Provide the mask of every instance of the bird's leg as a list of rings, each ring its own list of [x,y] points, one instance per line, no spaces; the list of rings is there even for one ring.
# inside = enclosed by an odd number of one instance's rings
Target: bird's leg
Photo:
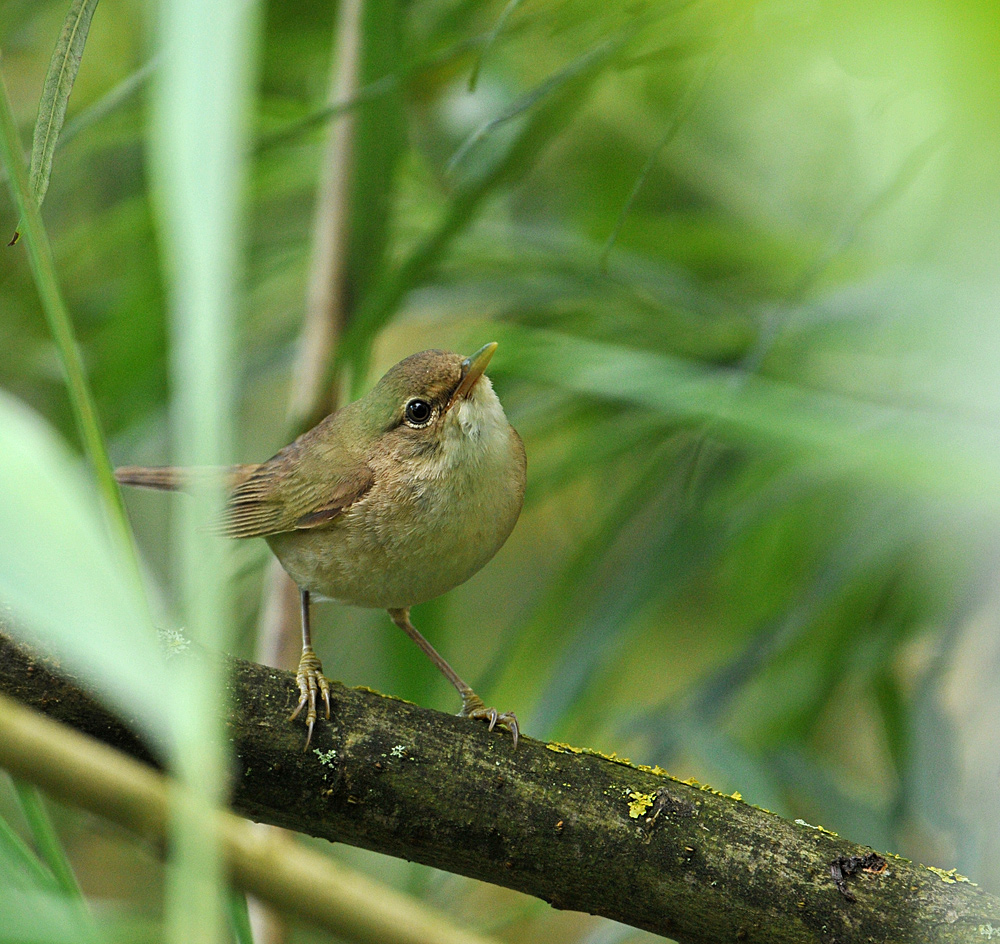
[[[494,708],[487,708],[482,700],[457,674],[446,661],[411,623],[409,616],[409,608],[389,609],[388,612],[394,623],[410,637],[457,690],[462,698],[462,706],[461,716],[487,721],[491,732],[498,724],[511,731],[514,748],[516,748],[519,732],[516,716],[511,712],[500,713]]]
[[[300,589],[301,608],[302,652],[296,678],[300,694],[298,703],[289,720],[293,720],[299,715],[303,708],[307,706],[306,721],[308,732],[304,750],[308,750],[317,716],[317,697],[320,692],[324,700],[326,718],[330,719],[330,686],[322,671],[322,666],[311,645],[310,612],[310,594],[308,590]]]

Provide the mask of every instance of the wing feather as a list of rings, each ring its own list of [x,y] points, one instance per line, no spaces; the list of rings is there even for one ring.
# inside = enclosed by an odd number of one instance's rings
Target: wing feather
[[[345,455],[344,450],[336,448],[336,437],[329,437],[330,428],[322,424],[295,441],[256,469],[232,491],[226,511],[214,530],[223,535],[235,538],[250,538],[303,529],[321,528],[331,524],[373,486],[373,472],[363,458]]]

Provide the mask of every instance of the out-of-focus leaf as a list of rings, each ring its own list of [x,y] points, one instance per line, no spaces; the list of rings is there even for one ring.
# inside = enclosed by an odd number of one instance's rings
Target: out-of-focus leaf
[[[62,843],[59,838],[40,791],[34,785],[15,780],[14,784],[19,800],[22,812],[32,834],[35,845],[59,886],[59,890],[68,897],[82,903],[82,893],[78,882]]]
[[[366,364],[374,338],[392,316],[401,300],[425,278],[427,274],[441,259],[454,237],[472,222],[482,202],[502,185],[527,172],[544,148],[550,144],[601,70],[623,47],[630,33],[601,44],[587,60],[586,65],[534,110],[507,150],[485,171],[473,179],[459,186],[453,194],[441,219],[395,269],[384,275],[357,312],[342,339],[337,359],[354,362],[357,393],[364,379]]]
[[[145,731],[165,741],[169,716],[162,705],[170,700],[171,685],[156,638],[134,584],[126,576],[125,563],[113,549],[93,491],[74,459],[41,419],[11,397],[0,392],[0,480],[4,497],[0,506],[0,599],[14,613],[8,630],[56,655],[73,671],[79,673],[123,717],[133,719]]]
[[[581,55],[538,85],[521,96],[499,115],[483,124],[477,129],[461,144],[447,164],[447,170],[452,171],[477,143],[484,139],[495,130],[521,115],[529,111],[547,97],[553,94],[579,76],[592,69],[595,62],[603,62],[607,60],[608,51],[619,47],[621,40],[617,38],[604,42]]]
[[[232,887],[228,889],[227,900],[227,914],[230,928],[237,944],[253,944],[253,934],[249,914],[246,894],[242,891]]]
[[[676,496],[686,477],[685,450],[661,445],[636,456],[631,469],[621,473],[617,489],[609,487],[596,507],[594,518],[583,539],[536,609],[535,618],[523,627],[510,649],[509,670],[517,672],[521,699],[536,684],[541,690],[532,722],[552,735],[566,723],[569,710],[579,709],[582,697],[595,676],[624,644],[634,627],[631,617],[648,599],[651,593],[669,593],[699,559],[698,550],[677,538],[680,516]],[[674,540],[673,548],[686,547],[682,561],[663,551]],[[633,559],[643,560],[643,567],[634,568]]]
[[[713,787],[726,792],[737,790],[746,801],[781,815],[787,815],[788,809],[781,778],[773,766],[741,745],[717,726],[690,712],[683,712],[670,720],[676,727],[671,736],[682,746],[685,752],[698,759],[698,768],[711,773]],[[661,763],[669,763],[669,759],[663,759]],[[715,776],[723,778],[716,783]]]
[[[57,142],[64,122],[69,99],[78,72],[91,22],[98,0],[73,0],[52,56],[44,84],[34,131],[30,168],[31,191],[38,203],[42,202],[48,187]],[[11,242],[16,242],[19,237],[18,231]]]
[[[102,493],[109,526],[121,548],[136,591],[142,586],[138,562],[120,493],[108,457],[104,436],[90,389],[71,319],[60,289],[51,248],[37,201],[33,198],[22,154],[10,99],[5,84],[0,75],[0,156],[7,168],[13,195],[22,215],[28,252],[38,293],[58,351],[78,432]]]
[[[58,139],[58,147],[64,146],[79,134],[103,120],[131,99],[146,83],[159,65],[160,57],[154,55],[148,61],[125,78],[92,105],[76,114],[74,118],[66,123]]]
[[[884,811],[878,802],[861,791],[851,791],[845,777],[839,777],[835,768],[821,762],[816,756],[796,745],[782,750],[770,758],[775,774],[804,816],[813,817],[809,822],[846,835],[863,835],[870,838],[870,844],[876,848],[891,850],[898,846],[898,841],[888,827]]]
[[[897,526],[885,517],[856,519],[824,556],[811,580],[803,585],[799,600],[782,608],[781,615],[776,619],[771,618],[753,632],[747,644],[735,657],[713,672],[693,692],[692,710],[701,717],[717,719],[726,713],[741,689],[755,676],[801,641],[804,636],[842,603],[847,589],[872,575],[890,571],[904,541]],[[762,513],[768,516],[773,512],[766,510]]]
[[[390,213],[395,194],[394,181],[398,160],[405,143],[401,96],[398,82],[393,82],[382,93],[356,105],[350,236],[350,295],[358,302],[362,302],[385,267],[385,254],[390,222]],[[395,0],[373,0],[364,4],[361,27],[362,42],[359,67],[359,87],[370,88],[393,79],[401,57],[402,30],[400,4]]]
[[[0,940],[15,944],[104,944],[104,940],[94,927],[80,919],[78,902],[54,893],[36,889],[24,889],[13,883],[0,882],[0,912],[3,916],[3,923],[0,929]]]
[[[643,188],[663,150],[668,146],[698,103],[707,85],[729,48],[731,38],[737,34],[746,18],[734,16],[728,30],[717,42],[715,50],[705,60],[701,68],[681,97],[660,138],[649,154],[622,207],[602,250],[601,261],[602,268],[606,267],[608,258],[618,238],[625,220],[639,193]]]
[[[374,78],[368,78],[353,96],[344,101],[331,103],[291,122],[287,126],[260,139],[254,149],[259,153],[293,142],[311,130],[324,125],[342,115],[394,91],[401,85],[423,73],[438,69],[465,55],[483,42],[481,37],[465,37],[441,51],[400,64],[398,57],[392,61],[393,70]],[[386,46],[398,50],[396,40]],[[370,76],[370,70],[366,68],[364,73]]]
[[[974,500],[997,512],[1000,493],[1000,441],[994,428],[971,419],[883,405],[761,377],[710,368],[649,351],[596,342],[563,334],[506,326],[496,332],[501,343],[516,346],[519,355],[505,368],[518,376],[618,402],[638,403],[684,422],[709,422],[720,434],[751,445],[763,440],[774,446],[790,448],[818,461],[825,475],[857,476],[928,497]]]
[[[148,944],[162,944],[163,932],[151,919],[134,916],[124,911],[104,909],[94,922],[81,921],[77,903],[58,894],[40,889],[25,889],[6,882],[0,882],[0,913],[3,917],[3,923],[0,927],[0,940],[5,944]]]
[[[475,91],[476,87],[485,59],[511,16],[521,4],[522,0],[508,0],[485,39],[484,43],[469,78],[469,92]]]
[[[158,61],[157,57],[153,57],[145,64],[124,79],[101,98],[66,122],[56,142],[56,151],[60,150],[82,132],[95,125],[116,111],[131,99],[144,84],[155,69]],[[8,173],[5,167],[0,170],[0,181],[6,181]]]
[[[51,891],[58,891],[58,886],[54,877],[44,866],[36,855],[23,841],[4,818],[0,816],[0,875],[6,883],[16,884],[26,887],[36,886]]]

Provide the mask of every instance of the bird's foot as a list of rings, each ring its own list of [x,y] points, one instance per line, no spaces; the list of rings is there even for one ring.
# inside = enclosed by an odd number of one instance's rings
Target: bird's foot
[[[317,699],[321,692],[325,706],[325,717],[330,719],[330,684],[323,674],[321,662],[310,646],[303,649],[296,677],[296,681],[300,692],[299,702],[288,720],[294,720],[301,712],[303,708],[307,708],[305,719],[308,730],[304,751],[308,749],[317,717]]]
[[[488,730],[492,731],[497,726],[505,727],[511,732],[513,747],[517,747],[519,732],[518,722],[515,714],[511,712],[500,712],[495,708],[487,708],[482,700],[471,689],[462,693],[463,706],[459,716],[488,721]]]

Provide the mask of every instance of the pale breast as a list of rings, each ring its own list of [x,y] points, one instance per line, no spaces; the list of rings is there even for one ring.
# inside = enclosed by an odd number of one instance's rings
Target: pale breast
[[[362,607],[403,608],[437,597],[468,579],[495,555],[514,527],[522,506],[525,478],[525,457],[520,438],[507,421],[491,389],[485,388],[483,400],[495,402],[498,418],[491,402],[458,404],[434,461],[406,462],[402,468],[397,458],[387,456],[374,459],[375,485],[328,528],[271,535],[267,540],[280,561],[299,586],[330,599]]]

